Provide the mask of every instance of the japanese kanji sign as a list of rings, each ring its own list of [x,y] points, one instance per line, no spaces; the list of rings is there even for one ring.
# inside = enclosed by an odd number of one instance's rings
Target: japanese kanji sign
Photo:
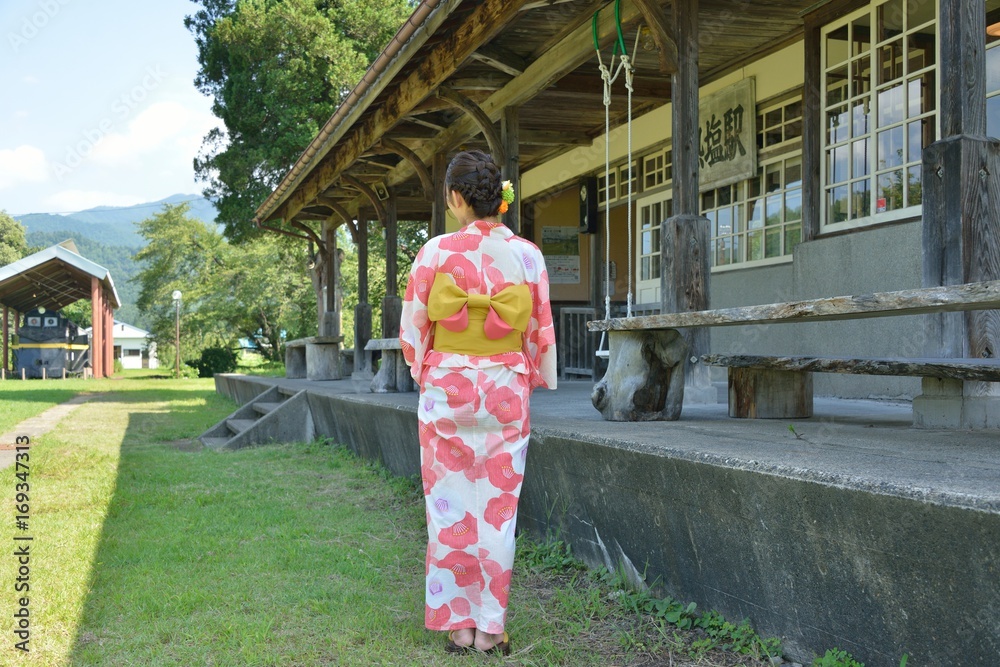
[[[700,189],[704,190],[721,186],[753,177],[757,170],[755,79],[750,77],[702,99],[699,105],[699,125]]]

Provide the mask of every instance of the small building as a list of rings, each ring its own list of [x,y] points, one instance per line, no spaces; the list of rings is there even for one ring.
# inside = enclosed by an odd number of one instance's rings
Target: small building
[[[112,331],[113,345],[113,359],[121,362],[123,369],[155,369],[159,367],[156,351],[156,343],[148,340],[149,332],[129,324],[114,319]],[[90,328],[85,332],[90,335]]]

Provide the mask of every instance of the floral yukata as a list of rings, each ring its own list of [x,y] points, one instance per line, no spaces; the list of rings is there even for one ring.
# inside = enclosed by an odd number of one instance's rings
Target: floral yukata
[[[548,290],[548,277],[539,248],[514,234],[504,225],[476,221],[454,233],[433,238],[420,250],[411,271],[403,305],[400,336],[402,351],[419,389],[418,423],[429,540],[426,556],[425,627],[434,630],[475,628],[494,635],[503,632],[515,546],[514,532],[530,429],[528,405],[531,392],[536,387],[556,388],[556,350]]]

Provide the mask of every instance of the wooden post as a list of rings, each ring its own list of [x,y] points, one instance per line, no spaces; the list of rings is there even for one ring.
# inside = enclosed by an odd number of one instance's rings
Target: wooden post
[[[354,376],[369,381],[373,375],[371,360],[371,353],[364,349],[371,337],[372,327],[372,310],[369,303],[368,264],[368,214],[366,210],[359,210],[357,244],[358,242],[358,304],[355,309],[354,371]]]
[[[2,313],[2,368],[5,370],[9,368],[9,351],[8,347],[9,343],[9,324],[8,319],[9,317],[8,306],[4,305]]]
[[[822,134],[824,130],[823,120],[824,116],[821,99],[821,28],[807,23],[804,35],[805,54],[804,69],[802,153],[802,241],[809,241],[818,237],[824,203],[823,188],[820,178],[822,158]]]
[[[661,307],[663,313],[706,310],[709,305],[709,288],[710,266],[709,257],[710,233],[709,220],[700,215],[698,131],[699,120],[698,33],[698,0],[676,0],[672,6],[678,52],[678,71],[672,75],[673,157],[673,208],[675,215],[663,222],[661,237]],[[708,367],[691,361],[709,352],[709,332],[707,327],[684,331],[690,350],[689,358],[685,362],[685,395],[690,402],[716,402]]]
[[[511,181],[516,194],[520,194],[519,167],[519,108],[511,106],[503,109],[501,119],[501,141],[504,147],[505,160],[501,168],[503,179]],[[520,197],[516,197],[502,218],[503,223],[516,234],[520,234]]]
[[[960,0],[940,0],[940,125],[943,138],[923,150],[923,285],[928,287],[999,279],[1000,275],[1000,142],[986,138],[985,79],[985,4]],[[1000,388],[994,383],[923,380],[924,394],[914,400],[914,424],[919,426],[973,428],[1000,427]],[[1000,310],[945,314],[930,318],[928,356],[990,358],[1000,357]]]
[[[96,276],[92,276],[91,283],[92,321],[91,346],[91,363],[94,378],[103,378],[103,369],[102,302],[102,292],[100,282]]]
[[[429,232],[429,236],[433,237],[444,234],[446,230],[446,215],[448,210],[445,197],[445,191],[446,187],[445,178],[448,164],[446,156],[442,153],[435,153],[433,160],[432,170],[433,182],[433,195],[432,214]]]
[[[335,336],[342,336],[341,319],[341,311],[342,303],[340,277],[340,252],[337,242],[337,228],[332,224],[332,220],[327,220],[324,226],[324,242],[326,247],[327,257],[325,284],[326,288],[326,298],[324,312],[324,331],[320,335]]]
[[[113,314],[111,302],[106,294],[104,300],[104,338],[105,348],[104,363],[105,377],[110,377],[114,374],[113,327]]]
[[[397,205],[395,192],[390,188],[388,198],[385,203],[386,218],[384,222],[386,253],[386,296],[398,296],[398,260],[397,256],[398,236]]]

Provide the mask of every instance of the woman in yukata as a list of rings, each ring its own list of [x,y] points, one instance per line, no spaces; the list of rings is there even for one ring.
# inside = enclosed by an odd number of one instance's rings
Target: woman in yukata
[[[458,153],[445,173],[447,204],[462,226],[459,231],[430,239],[418,254],[411,271],[403,305],[400,334],[403,354],[419,387],[418,423],[429,540],[426,554],[425,625],[431,630],[448,631],[447,651],[510,654],[510,640],[504,629],[515,546],[515,526],[530,429],[529,398],[534,387],[556,388],[556,351],[547,275],[540,249],[498,222],[514,195],[510,182],[501,183],[500,171],[489,155],[478,151]]]

